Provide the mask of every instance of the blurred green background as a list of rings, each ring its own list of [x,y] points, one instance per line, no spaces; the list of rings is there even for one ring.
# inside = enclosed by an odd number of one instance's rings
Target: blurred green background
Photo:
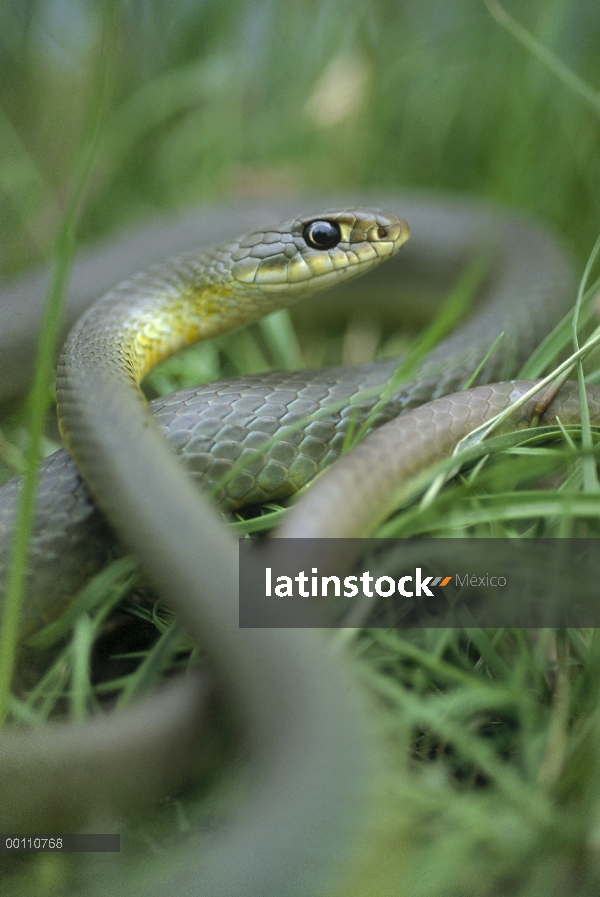
[[[157,212],[220,199],[323,191],[338,188],[419,186],[487,196],[522,208],[549,222],[584,257],[592,246],[600,224],[600,118],[499,26],[479,0],[370,0],[304,0],[278,3],[271,0],[130,0],[117,6],[91,0],[1,0],[0,13],[0,274],[12,275],[46,254],[63,212],[97,80],[102,43],[117,42],[102,137],[89,186],[79,234],[82,241]],[[592,86],[600,86],[600,5],[594,0],[508,0],[505,8]],[[108,28],[103,25],[109,8],[118,11]]]
[[[84,242],[158,214],[218,200],[379,188],[419,187],[488,197],[531,213],[559,232],[583,265],[600,229],[600,114],[535,59],[491,17],[482,0],[283,0],[122,0],[0,0],[0,276],[11,277],[47,257],[73,188],[81,145],[88,138],[103,57],[111,56],[102,131],[80,218],[79,239]],[[442,655],[449,652],[461,686],[477,655],[454,634],[432,649],[432,660],[383,634],[362,650],[386,671],[394,651],[404,660],[396,664],[407,685],[396,694],[398,727],[389,738],[402,746],[406,719],[424,733],[419,751],[428,759],[459,737],[453,713],[464,721],[459,757],[469,761],[462,792],[449,787],[435,768],[426,777],[397,786],[406,821],[398,822],[398,842],[414,849],[402,854],[401,877],[411,895],[494,894],[561,895],[588,881],[579,893],[598,894],[598,861],[600,641],[589,651],[578,635],[564,652],[565,664],[590,673],[577,684],[569,714],[567,685],[557,700],[545,654],[517,633],[508,633],[498,649],[506,674],[496,674],[498,696],[480,695],[475,679],[462,693],[447,688],[452,711],[441,700],[454,673]],[[600,88],[600,4],[595,0],[506,0],[506,9],[594,89]],[[66,893],[67,872],[51,888],[41,872],[36,891],[27,879],[20,893]],[[496,790],[483,788],[471,768],[483,768]],[[440,702],[439,711],[422,700],[428,688]],[[480,671],[486,690],[492,679],[484,665]],[[435,837],[418,842],[420,826]],[[573,745],[564,745],[572,718]],[[487,708],[473,720],[474,706]]]

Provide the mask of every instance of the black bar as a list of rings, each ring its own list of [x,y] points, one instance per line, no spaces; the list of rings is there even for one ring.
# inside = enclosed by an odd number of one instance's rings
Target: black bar
[[[600,539],[478,539],[292,539],[240,540],[239,595],[241,628],[323,626],[500,628],[505,627],[600,627]]]
[[[53,834],[49,835],[31,834],[0,834],[0,852],[120,852],[120,834]]]

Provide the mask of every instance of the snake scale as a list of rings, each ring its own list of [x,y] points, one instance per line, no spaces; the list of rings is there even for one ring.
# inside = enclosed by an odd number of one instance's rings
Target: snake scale
[[[369,744],[361,723],[361,701],[341,660],[330,656],[317,633],[306,630],[238,630],[237,625],[237,553],[213,509],[188,489],[188,478],[151,426],[132,382],[177,345],[149,354],[142,342],[156,339],[152,302],[170,291],[178,303],[206,273],[235,252],[247,283],[282,240],[302,254],[310,222],[324,221],[340,231],[331,251],[353,252],[348,235],[361,222],[370,224],[372,246],[380,240],[390,256],[407,235],[393,214],[377,219],[378,213],[321,213],[268,229],[263,224],[289,212],[280,204],[277,209],[237,210],[237,221],[250,220],[261,236],[210,253],[189,255],[122,283],[89,314],[100,316],[92,341],[78,340],[79,324],[63,352],[57,388],[62,425],[93,494],[126,545],[137,554],[150,581],[207,645],[210,662],[240,721],[253,775],[252,797],[220,838],[207,841],[195,834],[164,868],[156,864],[127,894],[293,895],[326,893],[356,845],[372,778]],[[486,249],[491,264],[476,307],[467,321],[432,352],[408,384],[403,385],[380,412],[377,425],[462,386],[502,330],[505,338],[483,367],[478,382],[509,378],[541,337],[563,316],[572,298],[572,269],[558,245],[544,232],[519,217],[482,205],[426,197],[359,197],[362,205],[387,207],[409,221],[413,236],[405,249],[381,268],[393,286],[411,266],[431,277],[450,275],[473,253]],[[293,492],[339,456],[347,426],[366,417],[395,366],[393,361],[352,368],[264,375],[195,389],[155,402],[156,419],[197,479],[214,484],[248,448],[252,452],[251,470],[231,479],[219,497],[223,508]],[[136,756],[144,726],[160,730],[166,711],[150,719],[156,697],[106,727],[106,743],[88,723],[66,738],[57,724],[35,738],[10,731],[0,743],[1,822],[25,825],[50,820],[57,790],[62,818],[81,818],[82,808],[71,786],[95,776],[98,786],[87,799],[111,804],[154,795],[179,777],[168,768],[169,733],[180,732],[181,776],[201,727],[201,685],[188,678],[164,702],[172,715],[142,763],[163,772],[147,785],[128,782],[125,759],[111,765],[108,757],[112,734],[119,731],[126,755]],[[106,527],[63,453],[45,463],[34,551],[74,558],[101,553]],[[86,303],[94,271],[119,270],[125,253],[134,267],[148,242],[142,238],[107,266],[110,249],[84,260],[74,277],[74,310]],[[105,328],[102,309],[126,306],[132,296],[147,297],[133,336],[119,364],[106,358],[121,338],[117,314],[109,321],[116,332],[97,336]],[[44,581],[38,553],[29,582],[28,620],[45,620],[52,583],[57,580],[56,562]],[[194,338],[212,336],[222,325],[214,295],[185,326]],[[4,562],[17,485],[8,483],[0,492],[0,569]],[[190,232],[166,228],[156,240],[164,249],[186,249]],[[230,214],[208,213],[196,221],[215,237],[220,227],[233,232]],[[26,365],[27,345],[13,322],[6,338]],[[262,314],[271,305],[263,298],[232,320],[234,325]],[[295,423],[294,438],[275,439],[257,464],[255,448]],[[23,286],[5,292],[0,319],[23,299]],[[298,428],[299,420],[334,403],[333,413]],[[76,518],[73,501],[79,510],[72,532],[60,532],[52,513],[68,523]],[[66,569],[60,588],[72,588],[72,572]],[[5,389],[17,388],[12,365]],[[278,264],[265,263],[274,283]],[[58,532],[58,542],[50,549],[47,538]],[[78,542],[85,521],[92,529]],[[60,786],[48,785],[48,769]],[[90,357],[104,371],[86,366]],[[330,745],[344,745],[339,755]]]

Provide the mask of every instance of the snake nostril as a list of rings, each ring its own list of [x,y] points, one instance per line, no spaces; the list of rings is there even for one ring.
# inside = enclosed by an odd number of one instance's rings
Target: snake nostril
[[[377,230],[377,234],[379,239],[383,240],[384,239],[388,236],[388,228],[380,225]]]

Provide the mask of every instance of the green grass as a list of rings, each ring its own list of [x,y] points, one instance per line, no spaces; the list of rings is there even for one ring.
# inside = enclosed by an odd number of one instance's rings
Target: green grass
[[[547,222],[568,243],[583,268],[597,237],[600,219],[597,89],[600,85],[600,20],[595,5],[556,0],[505,6],[553,55],[527,51],[479,5],[431,0],[405,3],[250,4],[244,1],[169,6],[156,2],[121,7],[105,124],[88,182],[77,232],[83,242],[158,213],[205,201],[256,195],[413,186],[476,194],[516,206]],[[377,872],[395,882],[391,892],[410,896],[599,894],[600,888],[599,830],[600,810],[600,638],[594,630],[473,630],[344,631],[332,636],[356,655],[358,673],[376,700],[374,728],[388,752],[389,776],[379,824],[385,835]],[[59,3],[5,4],[0,12],[0,271],[9,276],[49,256],[80,169],[76,158],[87,138],[97,82],[93,61],[103,39],[101,7],[72,2],[68,29],[62,23]],[[128,561],[118,561],[80,595],[75,609],[43,635],[44,645],[67,643],[30,695],[8,704],[12,718],[31,725],[59,709],[79,718],[110,694],[124,704],[146,688],[170,665],[180,666],[191,647],[165,612],[128,594],[133,574]],[[508,446],[504,442],[422,503],[416,492],[399,496],[401,511],[385,524],[384,534],[488,535],[537,534],[597,536],[600,502],[570,436],[559,436],[550,445]],[[161,392],[217,376],[340,360],[357,347],[355,321],[326,333],[294,333],[287,314],[272,321],[174,360],[153,375],[152,388]],[[90,644],[117,603],[156,623],[159,639],[114,681],[92,685],[88,672]],[[174,801],[124,833],[133,854],[177,838],[212,807],[205,790],[221,767],[219,760],[187,802]],[[4,884],[16,893],[62,893],[86,871],[85,861],[43,858],[9,868]],[[23,463],[24,418],[13,411],[1,420],[0,458],[6,474]],[[359,328],[358,341],[366,353],[387,354],[405,338],[387,335],[385,340]],[[561,490],[515,491],[556,470],[563,471],[570,502],[561,501]],[[545,370],[571,337],[568,323],[529,365]],[[314,99],[338,89],[346,81],[346,115],[338,120]],[[274,524],[283,514],[278,506],[235,526],[252,533]],[[598,380],[592,359],[586,375]]]

